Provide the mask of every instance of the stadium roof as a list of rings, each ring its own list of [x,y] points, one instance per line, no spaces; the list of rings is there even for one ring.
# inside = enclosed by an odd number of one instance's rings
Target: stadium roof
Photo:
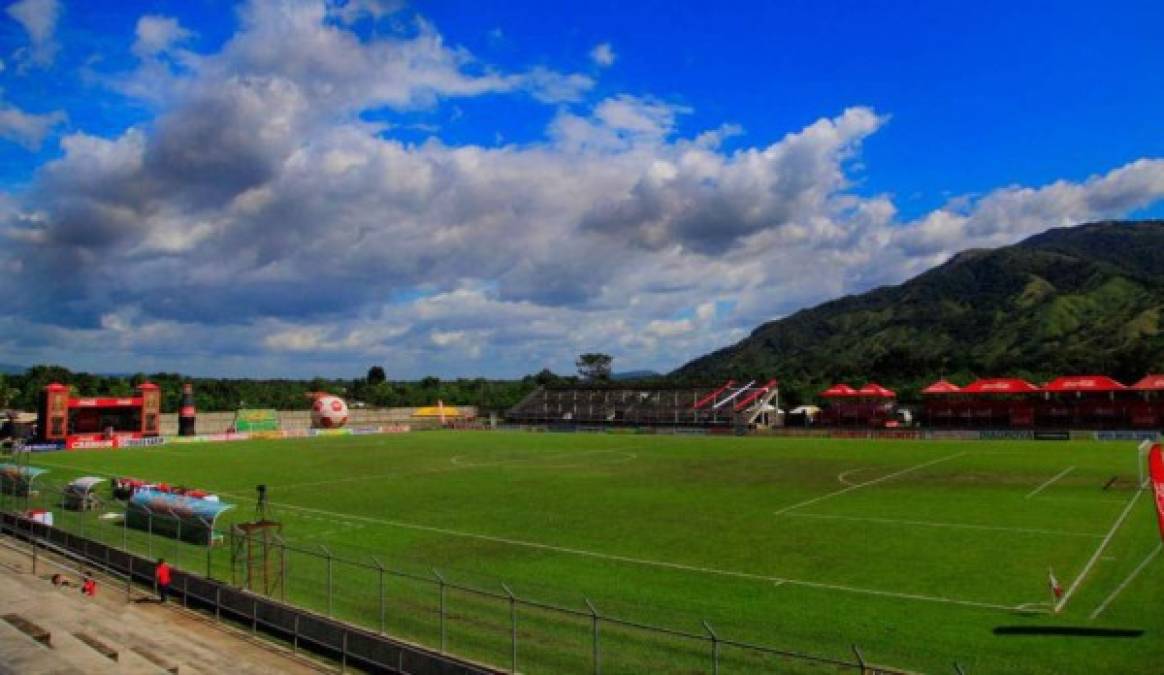
[[[1135,384],[1130,389],[1146,391],[1159,391],[1164,390],[1164,375],[1158,374],[1153,375],[1147,375]]]
[[[833,385],[819,394],[827,398],[852,397],[859,395],[857,390],[844,383],[838,383]]]
[[[873,382],[865,384],[858,392],[858,395],[865,397],[890,398],[895,398],[895,392]]]
[[[1086,375],[1084,376],[1063,376],[1056,378],[1043,387],[1044,391],[1051,392],[1107,392],[1125,390],[1126,386],[1109,377],[1100,375]]]
[[[1025,380],[1017,378],[984,378],[974,382],[962,389],[962,393],[983,394],[1024,394],[1037,393],[1041,391],[1039,387]]]
[[[956,385],[944,379],[940,379],[920,391],[923,394],[948,394],[959,393],[963,390]]]

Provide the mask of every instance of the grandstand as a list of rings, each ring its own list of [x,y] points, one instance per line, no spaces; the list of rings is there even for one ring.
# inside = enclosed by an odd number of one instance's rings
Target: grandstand
[[[762,384],[758,379],[743,383],[730,380],[719,385],[698,386],[650,385],[621,386],[617,383],[581,385],[566,387],[539,387],[506,413],[510,422],[529,424],[591,424],[595,425],[725,427],[744,425],[768,426],[778,420],[778,385],[774,379]]]

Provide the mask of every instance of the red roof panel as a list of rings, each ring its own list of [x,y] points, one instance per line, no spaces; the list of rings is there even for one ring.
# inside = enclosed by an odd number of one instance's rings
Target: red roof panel
[[[859,396],[885,398],[895,398],[895,392],[873,382],[869,382],[858,391]]]
[[[921,391],[922,394],[952,394],[961,392],[963,390],[956,385],[944,379],[940,379],[922,390]]]
[[[1130,387],[1135,390],[1154,391],[1164,390],[1164,375],[1156,374],[1158,375],[1148,375]]]
[[[833,385],[821,393],[822,397],[830,398],[843,397],[851,397],[859,395],[857,391],[845,383],[839,383]]]
[[[1084,376],[1064,376],[1054,379],[1044,387],[1044,391],[1053,392],[1107,392],[1127,389],[1124,385],[1107,376],[1097,375],[1086,375]]]
[[[1036,393],[1041,391],[1037,386],[1027,381],[1017,378],[984,378],[974,382],[962,389],[962,393],[987,394],[1019,394]]]

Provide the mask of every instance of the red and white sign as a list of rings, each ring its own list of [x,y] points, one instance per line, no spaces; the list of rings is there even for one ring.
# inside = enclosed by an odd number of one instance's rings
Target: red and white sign
[[[1161,537],[1164,538],[1164,451],[1161,444],[1157,443],[1152,446],[1148,454],[1149,471],[1153,489]]]

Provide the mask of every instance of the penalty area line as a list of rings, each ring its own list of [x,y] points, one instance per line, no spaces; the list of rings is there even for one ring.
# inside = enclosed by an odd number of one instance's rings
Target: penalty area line
[[[1100,539],[1105,535],[1098,533],[1094,533],[1031,528],[970,524],[872,517],[861,517],[827,514],[805,513],[787,513],[788,517],[828,519],[862,522],[868,522],[912,526],[990,531],[1061,536],[1070,536]]]
[[[1079,587],[1084,579],[1089,573],[1131,511],[1136,502],[1144,491],[1137,490],[1135,494],[1129,499],[1124,509],[1117,518],[1108,532],[1082,570],[1053,609],[1056,613],[1060,612]]]
[[[919,464],[875,479],[859,483],[852,484],[848,487],[818,496],[786,507],[774,512],[774,515],[781,515],[790,511],[806,506],[865,487],[880,483],[932,465],[947,461],[966,455],[966,451],[951,455]]]
[[[406,522],[339,513],[321,509],[272,502],[271,505],[281,508],[324,514],[393,527],[539,550],[549,551],[587,558],[632,564],[641,566],[741,579],[876,596],[1004,611],[1021,611],[1022,605],[1009,605],[921,594],[905,593],[750,573],[633,557],[475,533]]]
[[[1094,619],[1098,617],[1115,599],[1143,570],[1164,548],[1164,544],[1158,544],[1148,555],[1116,588],[1091,614],[1089,618]]]
[[[1025,496],[1025,499],[1030,499],[1038,494],[1043,490],[1065,476],[1077,467],[1074,466],[1070,466],[1063,471],[1037,487]]]

